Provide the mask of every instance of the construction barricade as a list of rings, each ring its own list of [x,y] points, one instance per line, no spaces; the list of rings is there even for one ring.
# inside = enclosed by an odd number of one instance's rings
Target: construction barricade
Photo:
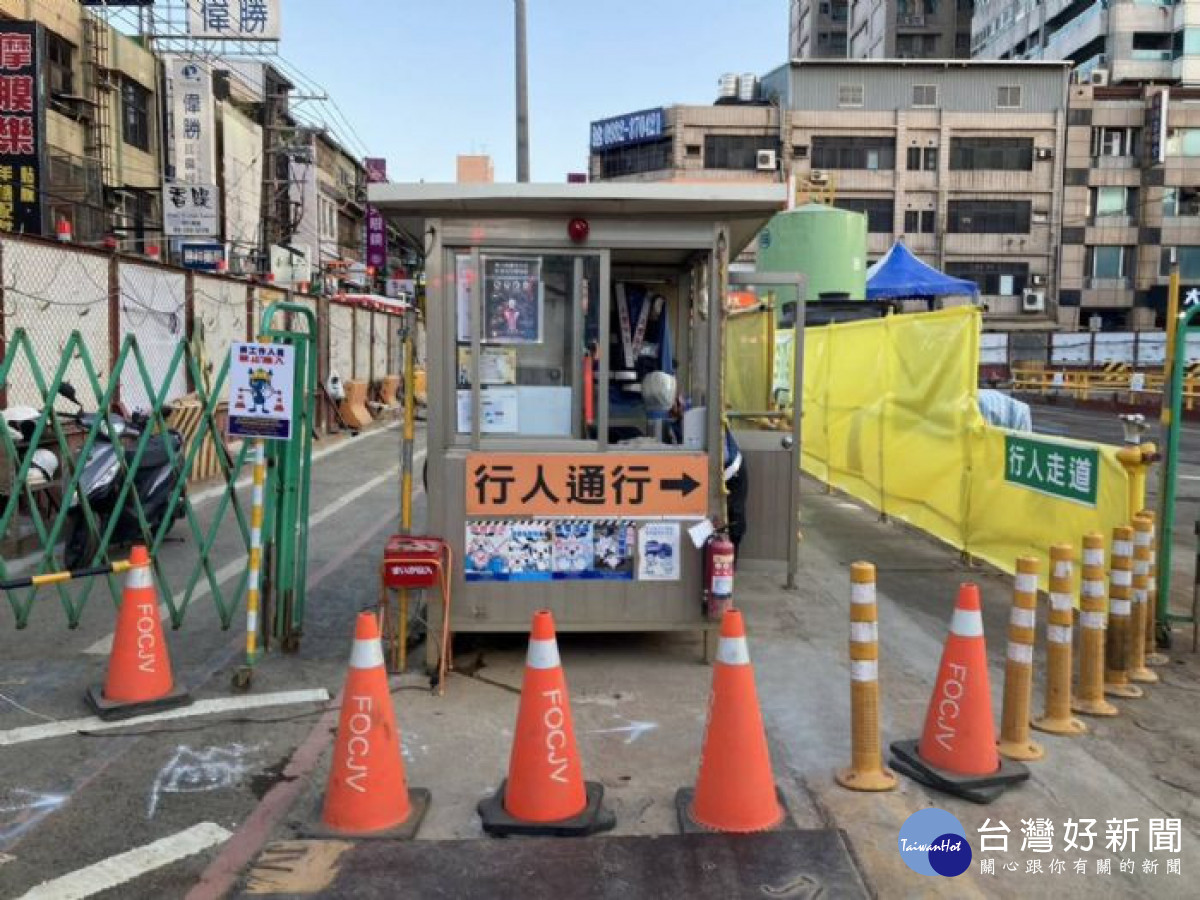
[[[1130,475],[1118,458],[1118,447],[1009,431],[985,424],[976,400],[981,314],[972,306],[806,329],[803,468],[815,477],[1010,574],[1018,557],[1033,555],[1042,562],[1041,585],[1047,587],[1048,547],[1087,532],[1107,532],[1130,521],[1144,498],[1131,496]]]

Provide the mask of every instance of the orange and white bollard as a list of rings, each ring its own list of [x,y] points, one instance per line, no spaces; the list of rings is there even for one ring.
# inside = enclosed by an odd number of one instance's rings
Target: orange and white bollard
[[[1033,654],[1036,635],[1036,615],[1039,563],[1035,557],[1019,557],[1016,562],[1013,604],[1011,609],[1001,724],[1001,732],[997,750],[1008,759],[1031,761],[1041,759],[1045,754],[1044,748],[1031,739],[1029,726],[1033,668]]]
[[[851,565],[850,639],[849,644],[851,675],[851,732],[852,754],[851,766],[835,773],[837,783],[851,791],[887,791],[897,788],[896,776],[883,765],[880,731],[876,581],[876,566],[867,562],[856,562]]]
[[[1149,576],[1149,593],[1146,613],[1145,656],[1146,665],[1150,667],[1159,667],[1167,665],[1170,661],[1168,655],[1158,652],[1157,644],[1157,604],[1158,600],[1157,577],[1158,538],[1156,524],[1156,516],[1153,510],[1147,509],[1138,514],[1149,519],[1153,526],[1152,531]]]
[[[1159,676],[1146,666],[1146,633],[1150,594],[1149,587],[1151,550],[1154,522],[1140,513],[1134,520],[1134,543],[1132,605],[1129,642],[1128,677],[1130,681],[1146,684],[1159,683]]]
[[[1074,550],[1070,544],[1061,544],[1050,547],[1049,607],[1046,632],[1046,674],[1045,707],[1043,716],[1032,723],[1033,728],[1049,733],[1063,735],[1077,735],[1087,732],[1087,726],[1079,719],[1071,715],[1073,658],[1072,640],[1074,607],[1073,592],[1073,570]]]
[[[1120,710],[1104,698],[1105,656],[1105,642],[1107,622],[1107,608],[1104,570],[1105,560],[1103,535],[1093,533],[1084,536],[1083,541],[1080,628],[1080,658],[1077,688],[1072,701],[1072,708],[1076,713],[1095,716],[1116,716]]]
[[[1131,683],[1128,678],[1129,652],[1132,606],[1133,530],[1130,526],[1114,527],[1110,566],[1108,621],[1105,651],[1105,665],[1104,688],[1106,694],[1127,699],[1135,699],[1144,696],[1142,689]]]

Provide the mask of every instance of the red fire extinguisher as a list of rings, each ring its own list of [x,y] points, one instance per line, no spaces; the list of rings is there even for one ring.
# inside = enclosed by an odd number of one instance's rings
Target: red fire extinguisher
[[[720,531],[712,535],[705,544],[705,612],[710,620],[718,621],[732,604],[734,577],[735,553],[734,545],[726,532]]]

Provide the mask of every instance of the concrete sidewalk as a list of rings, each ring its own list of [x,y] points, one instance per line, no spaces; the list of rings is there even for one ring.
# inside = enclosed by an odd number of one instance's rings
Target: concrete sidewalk
[[[849,761],[848,565],[863,558],[878,565],[884,742],[919,736],[957,588],[966,579],[982,585],[996,719],[999,715],[1011,580],[986,570],[964,568],[955,552],[901,525],[881,523],[874,512],[839,496],[826,496],[811,482],[805,485],[801,590],[785,592],[779,573],[740,571],[736,591],[745,616],[776,773],[799,829],[844,829],[861,879],[877,896],[1195,896],[1186,886],[1200,861],[1198,808],[1200,725],[1193,714],[1200,677],[1194,658],[1178,654],[1145,699],[1121,702],[1120,718],[1088,721],[1092,733],[1072,739],[1036,734],[1048,753],[1028,782],[985,808],[930,792],[904,778],[895,794],[854,794],[835,786],[832,772]],[[690,636],[560,636],[586,778],[601,781],[617,818],[616,835],[662,835],[675,833],[674,792],[696,778],[711,671],[700,663],[700,643]],[[510,637],[460,639],[445,698],[432,697],[416,672],[397,679],[395,697],[411,784],[432,789],[434,802],[421,834],[422,841],[484,840],[474,808],[479,799],[493,792],[506,770],[522,672],[524,641]],[[899,827],[912,812],[932,804],[957,815],[976,854],[968,873],[953,880],[931,879],[908,870],[896,849]],[[248,875],[255,893],[287,894],[328,883],[342,865],[354,867],[354,845],[301,841]],[[328,767],[328,748],[297,804],[272,833],[274,841],[294,841],[297,821],[317,808]],[[1150,819],[1182,819],[1180,852],[1150,851]],[[1052,853],[1022,851],[1022,820],[1049,819],[1054,829]],[[1095,819],[1096,845],[1088,852],[1063,849],[1066,820]],[[1119,853],[1105,850],[1108,819],[1137,819],[1136,846]],[[986,820],[1008,826],[1008,852],[980,852],[979,830]],[[402,896],[403,872],[380,868],[378,849],[360,874],[364,885],[385,874]],[[1033,710],[1041,710],[1043,607],[1040,611]],[[995,875],[980,874],[980,859],[994,859]],[[764,896],[765,885],[747,884],[745,896]],[[1100,859],[1111,859],[1112,874],[1096,874]],[[1182,874],[1167,874],[1168,859],[1180,859]],[[1135,874],[1121,873],[1122,859],[1134,860]],[[1145,860],[1157,860],[1157,873],[1142,872]],[[1031,860],[1039,863],[1043,874],[1026,874]],[[1079,859],[1086,860],[1087,875],[1074,872]],[[639,896],[634,883],[623,895]]]

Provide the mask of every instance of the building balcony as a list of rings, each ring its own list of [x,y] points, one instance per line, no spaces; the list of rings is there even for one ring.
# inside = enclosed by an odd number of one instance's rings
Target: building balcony
[[[1111,245],[1115,244],[1134,245],[1138,243],[1138,233],[1136,217],[1125,215],[1121,216],[1093,216],[1088,222],[1085,234],[1085,242],[1090,245]]]
[[[1140,158],[1131,155],[1115,156],[1103,155],[1091,157],[1092,168],[1096,169],[1117,170],[1131,170],[1140,167]]]
[[[1113,277],[1086,276],[1084,280],[1084,289],[1088,291],[1107,292],[1132,290],[1132,280],[1129,276]]]
[[[1135,293],[1126,280],[1125,285],[1121,287],[1105,288],[1095,288],[1085,287],[1081,297],[1080,306],[1084,308],[1101,308],[1120,309],[1133,307]]]
[[[1108,13],[1106,8],[1097,2],[1088,11],[1073,19],[1051,35],[1045,46],[1042,59],[1066,59],[1083,47],[1095,40],[1107,36],[1108,30]]]

